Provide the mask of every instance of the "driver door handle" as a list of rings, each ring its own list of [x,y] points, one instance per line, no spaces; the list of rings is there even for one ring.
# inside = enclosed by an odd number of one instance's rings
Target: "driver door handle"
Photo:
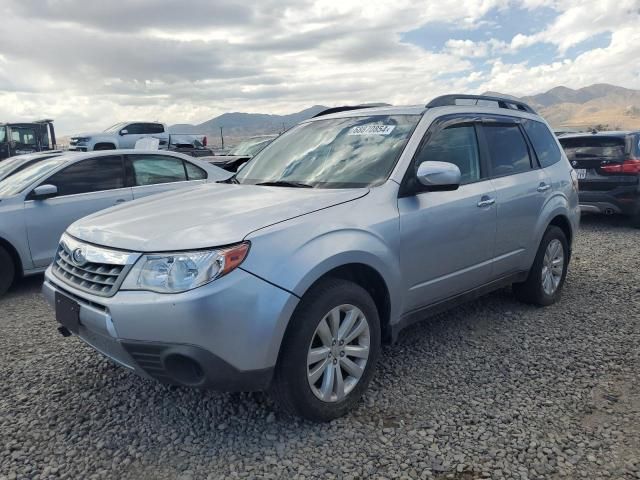
[[[538,192],[544,192],[550,189],[551,187],[551,185],[544,183],[546,182],[541,182],[537,189]]]
[[[487,207],[493,205],[495,202],[495,198],[490,197],[486,195],[483,195],[477,205],[480,208]]]

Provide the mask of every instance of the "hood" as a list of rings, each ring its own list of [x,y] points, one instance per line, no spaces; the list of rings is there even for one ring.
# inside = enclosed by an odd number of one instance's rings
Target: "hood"
[[[72,236],[98,245],[139,252],[152,252],[175,251],[223,246],[241,241],[253,231],[302,215],[360,198],[368,193],[369,189],[310,189],[229,184],[207,184],[196,188],[157,195],[105,210],[84,218],[72,224],[68,231]]]

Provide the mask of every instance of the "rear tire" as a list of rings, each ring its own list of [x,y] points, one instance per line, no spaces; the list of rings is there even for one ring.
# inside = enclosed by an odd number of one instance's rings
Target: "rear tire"
[[[556,302],[560,297],[565,280],[569,261],[569,246],[564,232],[558,227],[553,225],[548,227],[539,246],[536,256],[527,278],[524,282],[513,285],[513,290],[517,299],[523,302],[543,306],[547,306]]]
[[[304,295],[291,320],[281,347],[280,355],[270,390],[270,394],[278,406],[287,413],[317,422],[326,422],[344,415],[356,405],[373,377],[377,360],[380,353],[380,324],[376,306],[368,292],[355,283],[339,279],[328,279],[322,281]]]
[[[16,267],[14,261],[12,257],[9,253],[4,247],[0,246],[0,296],[4,295],[10,287],[14,281],[16,272]]]

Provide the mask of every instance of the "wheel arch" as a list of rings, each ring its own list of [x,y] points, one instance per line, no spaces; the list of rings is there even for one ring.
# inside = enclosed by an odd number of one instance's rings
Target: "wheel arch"
[[[391,295],[387,283],[382,275],[377,269],[366,263],[353,262],[337,266],[327,271],[320,276],[306,289],[305,293],[313,288],[321,282],[329,278],[335,278],[350,281],[358,285],[363,288],[368,292],[375,304],[379,315],[382,338],[385,343],[391,342],[391,329],[390,325],[391,315]]]
[[[15,274],[16,278],[22,277],[24,272],[22,261],[20,256],[17,250],[9,241],[2,237],[0,237],[0,247],[3,247],[9,254],[13,260],[15,269]]]

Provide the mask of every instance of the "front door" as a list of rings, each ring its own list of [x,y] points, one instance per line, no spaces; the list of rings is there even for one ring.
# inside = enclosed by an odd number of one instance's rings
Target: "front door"
[[[460,168],[462,175],[461,186],[455,191],[429,191],[401,197],[398,202],[400,218],[400,261],[407,294],[405,308],[406,312],[437,302],[475,288],[490,281],[492,273],[491,262],[495,240],[496,220],[495,192],[482,164],[475,123],[448,118],[446,122],[432,126],[427,133],[410,169],[414,173],[418,164],[428,160],[454,163]]]
[[[28,195],[25,204],[25,217],[29,244],[35,268],[46,267],[54,257],[60,237],[71,223],[97,211],[132,200],[131,188],[125,186],[123,162],[119,155],[78,161],[54,174],[40,183],[51,184],[58,188],[58,196],[44,200],[31,200]]]

